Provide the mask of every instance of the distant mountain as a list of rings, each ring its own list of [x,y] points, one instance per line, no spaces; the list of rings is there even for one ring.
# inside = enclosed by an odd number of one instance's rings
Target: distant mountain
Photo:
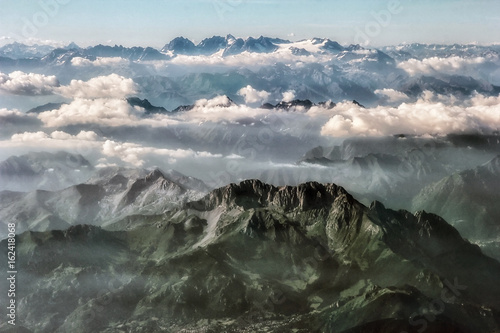
[[[78,50],[82,48],[80,47],[76,44],[77,43],[72,42],[66,46],[65,49],[70,50],[74,49]]]
[[[500,208],[499,204],[500,200],[500,155],[489,162],[476,168],[453,174],[423,189],[413,201],[413,209],[421,209],[441,215],[460,231],[463,236],[481,245],[485,251],[500,260]]]
[[[193,109],[196,106],[194,105],[183,105],[179,106],[172,111],[173,113],[189,111]]]
[[[421,60],[433,57],[446,58],[454,56],[463,57],[470,57],[479,56],[483,57],[500,56],[500,47],[493,45],[487,46],[468,44],[453,44],[449,45],[443,44],[431,44],[414,43],[410,44],[406,44],[395,46],[387,46],[380,49],[399,60],[407,60],[411,58],[415,58]]]
[[[99,45],[89,47],[84,49],[73,43],[64,48],[44,47],[42,48],[38,46],[29,47],[20,43],[18,47],[23,49],[15,52],[10,49],[1,50],[9,45],[0,48],[0,66],[35,67],[58,66],[71,64],[71,59],[78,57],[94,60],[98,57],[118,57],[132,61],[168,60],[170,57],[151,47],[131,47]],[[33,54],[28,53],[33,49],[38,51],[32,51]]]
[[[83,156],[62,152],[55,153],[41,152],[32,152],[27,154],[19,156],[12,156],[0,163],[0,190],[20,191],[27,192],[35,190],[59,190],[72,185],[86,181],[94,170],[92,165]]]
[[[251,85],[254,89],[271,93],[275,102],[280,91],[294,90],[298,100],[309,100],[314,103],[330,99],[336,101],[355,100],[369,108],[379,104],[396,106],[374,91],[386,89],[392,89],[406,95],[410,103],[418,100],[425,91],[446,95],[452,95],[460,100],[470,98],[475,92],[488,96],[498,96],[500,89],[494,75],[500,66],[500,49],[496,46],[450,45],[430,45],[416,44],[376,49],[353,45],[344,46],[326,38],[315,38],[297,41],[290,41],[263,36],[257,38],[251,37],[244,39],[228,35],[206,38],[197,44],[184,37],[178,37],[167,43],[161,51],[148,47],[132,47],[99,45],[83,48],[73,45],[52,50],[40,57],[15,59],[0,53],[0,71],[8,73],[18,70],[28,72],[54,74],[64,84],[74,79],[88,80],[92,77],[114,73],[135,79],[141,86],[143,94],[154,105],[161,105],[170,111],[181,105],[192,105],[196,100],[225,94],[237,102],[244,101],[237,93],[241,88]],[[451,56],[469,58],[483,57],[487,60],[477,72],[442,70],[438,67],[435,71],[411,74],[400,68],[400,62],[410,59],[443,58]],[[76,57],[94,61],[101,57],[116,57],[129,60],[114,66],[79,66],[71,61]],[[179,55],[213,57],[213,59],[199,59],[200,65],[206,60],[208,65],[213,61],[222,66],[186,66],[183,59],[164,66],[152,61],[169,61]],[[230,61],[221,58],[233,57],[246,52],[263,55],[262,61],[245,63],[243,56]],[[310,60],[300,59],[300,66],[287,66],[293,57],[308,57]]]
[[[85,225],[73,226],[63,231],[27,232],[18,236],[16,243],[19,291],[15,294],[21,316],[17,323],[34,332],[78,331],[109,332],[125,329],[135,332],[177,331],[308,332],[398,332],[424,328],[429,332],[490,332],[499,328],[500,263],[483,255],[477,247],[462,239],[456,230],[436,215],[420,212],[392,211],[375,201],[369,208],[362,205],[342,188],[332,184],[306,183],[296,187],[273,187],[254,179],[214,190],[201,199],[158,215],[133,215],[105,228]],[[7,284],[6,271],[0,271],[0,288]],[[6,255],[7,243],[4,239],[0,251]]]
[[[346,49],[338,43],[329,39],[319,38],[313,38],[310,42],[314,45],[321,45],[320,49],[330,52],[338,52],[343,51]]]
[[[115,46],[98,45],[85,49],[85,54],[89,56],[102,57],[119,57],[133,61],[163,60],[170,58],[157,50],[153,48],[149,47],[144,48],[142,47],[133,47],[129,48],[115,45]]]
[[[329,178],[319,178],[325,181],[332,181],[339,182],[366,203],[375,200],[381,200],[391,207],[398,207],[407,209],[418,208],[411,203],[423,188],[451,174],[475,167],[476,165],[489,160],[492,153],[500,151],[497,145],[492,144],[497,142],[498,137],[480,136],[476,138],[475,149],[469,149],[472,139],[463,144],[459,144],[459,138],[439,138],[427,139],[404,135],[392,136],[394,137],[376,138],[353,138],[345,139],[340,145],[332,146],[319,146],[307,151],[299,162],[322,165],[331,170]],[[449,215],[441,214],[443,212],[430,210],[449,219]],[[418,209],[428,210],[428,206],[419,206]]]
[[[210,99],[220,95],[226,95],[233,100],[239,97],[238,91],[250,83],[245,75],[232,71],[227,73],[198,73],[188,74],[176,77],[155,76],[143,77],[145,76],[135,78],[134,81],[141,87],[141,91],[147,93],[148,99],[151,103],[164,106],[169,110],[173,110],[180,105],[193,105],[197,100],[204,99]]]
[[[31,45],[27,45],[16,42],[9,44],[0,47],[0,57],[7,57],[13,59],[36,58],[40,58],[49,53],[55,49],[55,47],[48,45],[36,45],[38,44]]]
[[[198,50],[199,54],[206,55],[211,55],[221,50],[226,48],[228,44],[228,39],[220,36],[212,36],[214,37],[203,39],[196,47]]]
[[[336,104],[330,101],[324,102],[320,102],[317,104],[314,103],[309,100],[300,100],[296,99],[288,102],[282,101],[275,105],[268,103],[266,103],[260,107],[266,109],[290,110],[292,110],[297,108],[301,108],[308,111],[311,107],[316,106],[316,105],[330,109],[335,108]]]
[[[29,113],[40,113],[53,110],[59,109],[61,106],[67,104],[65,103],[46,103],[48,104],[41,105],[31,109],[26,112]]]
[[[145,109],[147,115],[157,113],[168,113],[169,111],[163,107],[154,106],[146,99],[141,99],[137,97],[130,97],[126,99],[130,106],[134,107],[137,106]],[[27,113],[40,113],[57,109],[68,103],[48,103],[43,105],[38,106],[27,111]]]
[[[134,214],[161,214],[165,211],[189,199],[197,198],[209,190],[204,183],[171,170],[166,172],[158,170],[128,169],[115,167],[101,168],[86,182],[53,192],[41,191],[22,193],[8,191],[0,192],[0,217],[14,221],[17,225],[18,232],[29,230],[44,231],[54,229],[63,229],[75,224],[86,224],[101,225],[115,221]],[[10,173],[17,174],[26,174],[30,171],[18,168]]]
[[[219,107],[226,108],[237,105],[232,99],[224,95],[225,96],[218,96],[221,97],[221,102],[218,104],[212,106],[214,107]],[[172,111],[170,112],[175,113],[180,112],[189,111],[195,108],[196,107],[195,103],[190,105],[183,105],[179,106]]]
[[[283,109],[288,110],[292,108],[302,107],[306,110],[309,110],[313,105],[313,103],[309,100],[292,100],[294,101],[286,102],[282,101],[275,106],[276,109]]]
[[[438,77],[432,76],[426,76],[412,77],[405,80],[400,84],[399,90],[409,96],[418,97],[425,91],[430,91],[444,95],[451,95],[463,98],[471,95],[475,93],[479,93],[487,95],[491,94],[496,95],[500,94],[500,86],[485,84],[485,82],[476,80],[470,77],[454,75],[455,76],[443,75],[439,75]]]
[[[83,50],[77,50],[73,49],[69,50],[58,48],[44,56],[40,60],[40,65],[45,66],[67,66],[71,64],[71,60],[76,57],[87,58]],[[95,57],[90,57],[89,60],[95,60]]]
[[[146,99],[143,100],[137,97],[129,97],[131,98],[127,98],[127,101],[132,107],[137,106],[144,108],[146,110],[146,114],[162,113],[166,113],[170,112],[163,107],[154,106]]]
[[[276,51],[279,47],[273,42],[277,41],[270,38],[261,36],[257,39],[250,37],[244,41],[242,39],[238,39],[225,50],[223,54],[224,56],[238,54],[246,51],[253,53],[270,53]]]
[[[223,49],[222,55],[225,56],[238,54],[243,52],[270,53],[276,51],[278,48],[277,44],[288,43],[288,41],[272,38],[262,36],[256,39],[257,38],[250,37],[245,40],[241,38],[236,38],[231,35],[225,36],[227,37],[216,36],[202,40],[197,46],[191,41],[183,37],[177,37],[171,41],[162,48],[162,52],[167,52],[171,51],[175,54],[192,55],[211,55]]]
[[[178,54],[185,54],[189,55],[196,54],[197,48],[195,44],[191,41],[190,40],[183,37],[176,37],[162,48],[161,52],[166,52],[171,51]]]
[[[272,53],[283,47],[292,49],[295,55],[307,55],[318,52],[330,53],[343,57],[369,56],[382,62],[403,61],[414,59],[421,60],[434,57],[445,58],[454,56],[467,58],[476,57],[494,58],[500,56],[500,48],[495,46],[465,45],[460,44],[446,45],[409,44],[405,45],[381,47],[380,49],[370,49],[357,45],[342,46],[338,42],[323,38],[315,38],[293,42],[282,39],[263,36],[259,37],[237,38],[230,34],[225,37],[215,36],[204,39],[196,45],[189,39],[182,37],[176,37],[168,43],[159,51],[150,47],[126,47],[119,45],[110,46],[101,44],[85,48],[81,48],[74,43],[58,48],[47,45],[26,45],[17,42],[0,47],[0,57],[8,58],[15,60],[34,58],[42,58],[57,49],[69,51],[79,51],[88,56],[105,57],[122,57],[133,61],[150,60],[164,60],[170,58],[165,53],[171,52],[175,54],[192,55],[211,55],[221,51],[224,56],[239,54],[246,51],[253,53]]]

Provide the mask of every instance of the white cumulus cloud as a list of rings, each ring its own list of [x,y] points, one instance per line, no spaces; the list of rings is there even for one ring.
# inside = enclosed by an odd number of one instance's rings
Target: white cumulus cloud
[[[54,131],[50,133],[39,131],[35,132],[28,132],[18,133],[11,136],[10,140],[6,140],[0,141],[0,148],[5,151],[11,150],[14,151],[18,154],[26,153],[32,151],[57,151],[62,150],[74,152],[86,156],[99,153],[102,145],[102,139],[95,133],[91,131],[82,131],[75,135],[70,134],[62,131]]]
[[[55,76],[46,76],[41,74],[29,73],[25,73],[21,71],[15,71],[9,74],[0,73],[0,89],[10,94],[19,95],[35,96],[38,95],[49,95],[53,93],[56,87],[59,87],[59,82]]]
[[[245,87],[241,88],[238,92],[239,95],[244,97],[246,103],[251,103],[249,104],[257,103],[261,103],[267,101],[267,100],[271,94],[268,92],[263,90],[259,91],[255,89],[252,86],[248,85]]]
[[[241,119],[254,118],[268,113],[270,111],[251,107],[244,105],[237,105],[231,101],[227,96],[218,96],[212,99],[203,99],[196,101],[192,110],[179,114],[176,118],[182,121],[194,123],[198,123],[207,121],[212,122],[232,122]]]
[[[287,91],[283,93],[282,98],[283,101],[286,102],[290,102],[294,100],[295,98],[295,91],[291,90],[292,91]]]
[[[59,109],[39,113],[38,118],[48,127],[58,127],[77,124],[100,124],[110,126],[132,125],[137,123],[142,112],[130,106],[126,100],[120,99],[105,99],[107,98],[91,99],[77,98],[69,104],[62,105]]]
[[[116,142],[108,139],[102,146],[102,152],[105,156],[116,157],[125,162],[133,165],[139,167],[145,163],[144,159],[149,155],[163,156],[167,158],[169,163],[175,163],[177,159],[183,159],[188,158],[192,159],[199,158],[221,158],[223,155],[213,154],[206,152],[197,152],[190,149],[187,150],[183,149],[170,149],[150,147],[130,142]]]
[[[491,132],[500,130],[500,97],[488,97],[477,95],[460,105],[452,105],[434,101],[426,95],[415,103],[404,103],[396,107],[389,107],[381,106],[374,108],[364,109],[352,103],[341,103],[334,109],[335,113],[324,125],[321,130],[321,135],[336,137],[359,136],[378,136],[400,134],[399,133],[420,135],[431,134],[441,134],[471,132]]]
[[[63,131],[55,131],[50,134],[51,139],[52,138],[58,140],[72,140],[93,141],[98,141],[99,137],[94,131],[81,131],[76,135],[72,135]]]
[[[40,131],[36,132],[27,132],[15,134],[11,137],[11,140],[15,142],[35,142],[46,139],[49,139],[50,137],[47,133]]]
[[[68,86],[62,86],[58,89],[58,93],[67,98],[82,98],[86,99],[105,98],[124,98],[132,94],[136,93],[137,89],[136,85],[132,79],[115,74],[112,74],[107,76],[101,76],[93,78],[87,81],[77,80],[72,80]]]
[[[49,134],[42,131],[38,131],[36,132],[27,132],[15,134],[11,136],[11,141],[16,142],[31,142],[35,143],[40,141],[49,140],[54,140],[65,141],[69,140],[88,141],[99,141],[99,136],[95,132],[91,131],[80,131],[77,135],[72,135],[63,131],[54,131]]]
[[[399,103],[404,102],[409,100],[409,98],[406,94],[396,90],[392,89],[386,89],[388,88],[384,89],[381,89],[375,90],[375,94],[379,95],[386,99],[387,99],[388,102],[393,103]]]

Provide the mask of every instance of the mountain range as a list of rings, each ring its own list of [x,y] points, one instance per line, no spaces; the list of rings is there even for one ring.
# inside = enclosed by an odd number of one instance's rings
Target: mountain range
[[[110,167],[99,169],[88,178],[86,182],[73,185],[57,191],[38,190],[21,192],[5,191],[0,192],[0,215],[2,219],[11,221],[17,225],[17,233],[27,230],[38,231],[63,230],[73,225],[82,224],[97,225],[102,226],[122,219],[126,216],[137,214],[161,214],[187,200],[199,197],[208,191],[207,186],[199,180],[185,176],[172,170],[168,171]],[[7,236],[1,231],[1,238]]]
[[[38,152],[34,152],[19,156],[12,156],[0,163],[0,190],[21,191],[44,190],[48,191],[62,189],[71,185],[80,183],[87,180],[95,170],[88,160],[81,155],[72,154],[60,151],[56,153]]]
[[[280,45],[291,45],[294,49],[307,55],[309,51],[296,45],[308,41],[310,45],[317,45],[321,51],[332,52],[363,50],[362,46],[356,45],[341,46],[338,42],[325,38],[313,38],[296,42],[277,38],[262,36],[257,38],[251,37],[244,39],[229,34],[225,37],[217,36],[206,38],[197,44],[185,37],[176,37],[166,44],[159,50],[149,47],[125,47],[121,45],[110,46],[101,44],[84,48],[80,47],[73,42],[63,47],[36,44],[28,45],[16,42],[0,47],[0,57],[18,59],[42,57],[57,49],[74,50],[84,51],[91,55],[103,57],[121,57],[138,60],[154,60],[165,59],[160,53],[168,53],[188,55],[211,55],[222,51],[222,56],[233,55],[244,52],[270,53],[276,51]],[[382,52],[398,60],[407,60],[412,58],[421,59],[433,57],[468,56],[496,56],[500,51],[500,45],[483,46],[479,45],[455,44],[451,45],[441,44],[429,44],[413,43],[394,46],[387,46],[380,48]],[[140,54],[148,54],[142,58]]]
[[[159,215],[134,216],[103,227],[80,224],[61,231],[25,232],[18,236],[19,278],[18,312],[27,314],[18,321],[29,332],[107,332],[129,330],[136,332],[202,330],[210,331],[387,332],[425,330],[431,332],[490,332],[498,328],[500,291],[497,282],[500,271],[500,263],[482,254],[478,247],[464,240],[455,229],[438,216],[422,212],[393,211],[376,202],[364,207],[342,188],[333,184],[306,183],[298,186],[275,187],[256,180],[249,180],[217,189],[198,200],[186,202],[182,206]],[[3,240],[2,251],[8,248]]]
[[[202,98],[210,98],[224,94],[240,104],[244,100],[238,93],[240,89],[249,85],[258,90],[264,90],[270,93],[271,100],[262,102],[280,103],[281,94],[288,90],[295,91],[296,99],[308,99],[315,103],[327,100],[356,100],[367,106],[383,103],[391,105],[396,103],[376,91],[390,88],[399,92],[403,99],[414,101],[426,91],[463,98],[478,93],[490,96],[498,95],[500,88],[495,74],[499,67],[500,51],[497,46],[459,45],[432,45],[413,44],[375,49],[352,45],[343,46],[332,40],[319,38],[297,41],[288,41],[264,36],[244,39],[228,35],[207,38],[196,44],[186,38],[178,37],[169,42],[160,50],[149,47],[132,47],[100,45],[81,48],[73,44],[57,49],[32,45],[10,44],[0,48],[0,71],[7,73],[14,71],[39,72],[56,75],[61,83],[67,83],[74,79],[87,80],[98,75],[117,74],[133,78],[140,88],[140,98],[172,110],[181,105],[189,105]],[[452,68],[467,68],[469,62],[477,68],[473,70],[457,70]],[[249,57],[259,57],[259,61],[248,61]],[[410,75],[413,70],[417,71],[416,75]]]
[[[374,200],[381,200],[390,207],[416,210],[421,209],[429,210],[428,206],[414,206],[413,201],[424,187],[439,181],[452,174],[474,168],[480,162],[487,163],[499,150],[496,141],[489,143],[487,138],[479,136],[459,135],[437,138],[421,138],[402,134],[390,137],[378,138],[353,138],[345,139],[340,145],[332,146],[318,146],[308,151],[297,163],[304,165],[322,165],[336,171],[329,176],[353,192],[366,204]],[[421,197],[435,203],[438,208],[441,205],[424,193]],[[430,211],[449,219],[450,216],[434,209]],[[465,193],[466,189],[458,189],[458,193]],[[478,192],[482,191],[479,184]]]
[[[12,44],[0,48],[0,151],[0,243],[0,256],[7,258],[9,223],[15,223],[18,325],[14,330],[0,320],[0,332],[333,332],[346,333],[500,332],[500,234],[499,223],[500,139],[498,109],[500,102],[500,48],[496,45],[435,45],[411,44],[376,48],[341,44],[324,38],[289,41],[265,36],[242,38],[230,35],[209,37],[196,43],[184,37],[175,38],[160,49],[145,46],[99,45],[80,47],[75,44],[53,46]],[[9,288],[5,269],[0,270],[0,291]],[[0,297],[0,308],[6,309],[7,297]]]

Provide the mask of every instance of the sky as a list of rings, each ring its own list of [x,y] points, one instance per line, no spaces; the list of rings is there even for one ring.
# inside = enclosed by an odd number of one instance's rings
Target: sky
[[[112,45],[161,47],[176,36],[183,36],[197,42],[209,36],[233,34],[238,37],[258,36],[262,35],[297,40],[315,37],[329,38],[344,44],[360,44],[376,46],[415,42],[430,43],[472,43],[487,44],[500,42],[500,0],[352,0],[348,1],[324,0],[120,0],[0,0],[0,42],[50,40],[65,42],[75,42],[83,47],[100,43]]]

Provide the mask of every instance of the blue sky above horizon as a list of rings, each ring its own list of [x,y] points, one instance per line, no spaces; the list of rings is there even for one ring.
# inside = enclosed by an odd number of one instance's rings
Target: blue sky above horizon
[[[160,47],[175,37],[183,36],[197,42],[207,37],[230,34],[241,37],[264,35],[294,40],[316,37],[326,37],[344,44],[357,43],[374,46],[415,42],[430,43],[472,43],[487,44],[500,42],[500,0],[433,0],[353,0],[349,1],[325,0],[154,0],[143,1],[133,0],[41,0],[37,1],[23,0],[0,0],[0,42],[21,41],[28,39],[37,40],[73,41],[82,46],[94,45],[98,43]]]

